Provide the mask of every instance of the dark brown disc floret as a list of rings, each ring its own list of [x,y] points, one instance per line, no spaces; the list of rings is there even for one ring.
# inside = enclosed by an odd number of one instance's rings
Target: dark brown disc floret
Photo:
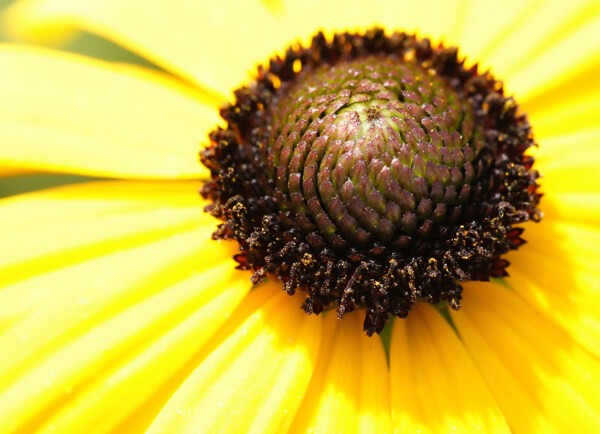
[[[338,34],[330,42],[319,33],[308,48],[288,49],[285,57],[272,59],[268,68],[259,67],[255,82],[235,92],[236,102],[220,111],[228,127],[212,131],[211,145],[201,153],[202,162],[211,170],[212,181],[205,184],[201,194],[212,201],[208,211],[223,221],[213,235],[215,239],[235,239],[241,247],[236,259],[240,268],[255,270],[252,279],[257,284],[270,273],[281,279],[288,294],[302,288],[308,294],[303,308],[310,314],[336,307],[339,317],[359,307],[366,307],[365,329],[369,335],[382,330],[390,315],[405,317],[415,301],[446,302],[454,309],[459,309],[462,288],[459,282],[505,276],[508,262],[500,256],[522,244],[522,228],[514,225],[538,218],[537,172],[532,169],[533,159],[523,154],[534,142],[526,117],[518,113],[514,100],[503,96],[502,85],[487,73],[479,74],[476,67],[466,68],[454,48],[432,47],[428,40],[398,32],[390,36],[376,28],[364,34]]]

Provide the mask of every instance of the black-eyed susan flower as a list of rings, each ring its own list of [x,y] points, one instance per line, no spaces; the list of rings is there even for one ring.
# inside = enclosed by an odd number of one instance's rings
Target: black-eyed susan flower
[[[598,89],[600,9],[594,0],[565,5],[560,2],[369,2],[238,2],[232,3],[46,0],[17,3],[4,18],[13,33],[47,42],[75,29],[96,33],[147,57],[166,72],[111,63],[31,45],[1,45],[0,163],[9,170],[46,170],[125,179],[84,183],[1,200],[2,240],[0,282],[0,429],[9,432],[276,432],[503,431],[507,432],[596,431],[600,427],[598,274],[600,190],[595,168],[599,161]],[[243,86],[245,71],[300,38],[290,49],[275,56]],[[238,88],[218,120],[218,105]],[[319,28],[334,30],[307,41]],[[494,77],[505,79],[508,93]],[[389,30],[366,30],[376,24]]]

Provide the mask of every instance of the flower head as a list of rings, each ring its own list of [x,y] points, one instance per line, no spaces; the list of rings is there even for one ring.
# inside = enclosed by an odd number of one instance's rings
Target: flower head
[[[429,40],[419,40],[402,32],[388,36],[379,28],[361,34],[338,34],[328,43],[322,33],[314,37],[310,47],[296,51],[289,49],[285,58],[272,61],[268,72],[260,69],[257,82],[236,91],[236,103],[221,111],[229,127],[212,132],[213,146],[203,152],[202,159],[214,178],[202,188],[202,195],[215,203],[208,207],[213,215],[226,221],[214,234],[214,238],[238,240],[241,252],[236,258],[242,267],[256,269],[252,280],[257,283],[270,272],[281,278],[288,294],[302,287],[309,293],[303,307],[309,314],[334,306],[340,317],[358,307],[366,307],[365,329],[369,335],[381,331],[391,314],[404,318],[415,301],[423,299],[435,304],[443,300],[458,310],[462,287],[456,282],[505,276],[507,263],[500,255],[522,244],[522,228],[512,226],[538,217],[537,172],[532,170],[533,159],[523,154],[534,142],[525,116],[518,115],[515,101],[502,95],[502,86],[488,74],[478,75],[476,67],[466,69],[453,48],[432,48]]]
[[[598,51],[600,11],[595,1],[565,2],[369,2],[368,6],[347,2],[183,2],[37,0],[17,3],[4,18],[14,34],[50,43],[76,29],[99,34],[152,61],[162,69],[117,64],[32,45],[0,45],[0,94],[4,103],[0,118],[0,163],[12,170],[48,170],[132,180],[104,180],[37,192],[0,200],[3,249],[0,253],[0,417],[5,431],[105,432],[284,431],[384,432],[395,431],[595,431],[600,425],[597,379],[600,372],[598,291],[599,195],[596,168],[598,161]],[[377,337],[363,334],[363,322],[376,305],[360,297],[349,297],[343,320],[332,314],[308,315],[301,309],[307,294],[324,306],[331,302],[314,286],[288,297],[276,275],[287,279],[292,290],[320,280],[310,258],[294,256],[288,265],[304,264],[301,275],[285,271],[286,264],[253,254],[272,247],[259,236],[261,225],[235,220],[234,212],[260,208],[263,197],[278,197],[271,187],[280,187],[284,201],[264,204],[265,215],[290,216],[309,248],[320,252],[337,237],[352,246],[335,248],[331,269],[343,261],[353,264],[352,273],[335,275],[345,289],[355,273],[371,272],[372,262],[350,258],[356,251],[376,263],[374,247],[410,237],[400,253],[428,242],[414,234],[436,217],[453,229],[488,217],[481,208],[497,206],[489,218],[500,217],[504,201],[531,219],[541,192],[542,223],[523,225],[528,243],[506,255],[508,278],[464,283],[460,311],[415,301],[406,319],[396,318]],[[354,71],[407,78],[401,91],[371,76],[378,96],[323,108],[340,114],[329,123],[333,136],[346,127],[354,144],[364,140],[385,150],[372,155],[367,145],[354,163],[340,165],[348,177],[338,181],[320,165],[316,183],[300,188],[292,180],[307,164],[294,168],[295,128],[306,128],[290,120],[306,89],[329,83],[345,90],[338,78]],[[324,65],[296,55],[319,28],[361,35],[374,25],[431,38],[430,53],[402,51],[394,59],[375,53]],[[501,275],[505,251],[522,244],[516,220],[502,225],[500,248],[467,273]],[[457,139],[462,156],[423,146],[419,140],[404,154],[400,138],[411,146],[410,119],[426,122],[437,119],[426,141]],[[224,112],[227,124],[219,124],[217,106],[244,81],[246,71],[299,38],[300,44],[261,67],[257,87],[239,91]],[[449,221],[449,187],[466,188],[481,218]],[[407,79],[424,76],[447,102],[443,113],[428,114],[426,100],[400,106],[380,101],[425,98],[430,91]],[[384,167],[368,172],[394,150],[415,177],[386,177]],[[446,51],[439,43],[462,50],[450,57],[451,77],[417,63]],[[201,210],[206,205],[224,221],[217,238],[236,238],[242,245],[210,239],[217,221]],[[197,151],[217,124],[214,143],[203,155],[212,177],[197,163]],[[377,215],[367,216],[354,210],[353,197],[363,198]],[[252,287],[251,272],[234,268],[244,262],[268,280]],[[340,41],[327,31],[315,56]],[[491,66],[494,77],[505,79],[506,97],[484,71]],[[286,152],[291,154],[283,179],[277,175]],[[506,133],[510,143],[488,137],[490,130]],[[244,189],[226,176],[228,167],[243,180]],[[540,149],[532,148],[526,112]],[[465,87],[477,69],[481,86]],[[543,176],[539,190],[530,155]],[[470,235],[461,241],[467,251],[477,244]],[[338,215],[332,199],[337,195],[345,207]],[[408,194],[396,197],[392,179]],[[241,114],[246,103],[254,104],[249,116]],[[464,279],[445,274],[447,285]],[[302,230],[302,214],[313,227]],[[268,96],[254,91],[271,85]],[[291,200],[294,192],[302,192],[301,202]],[[310,208],[318,195],[321,209]],[[199,187],[212,203],[198,197]],[[417,41],[399,32],[402,41]],[[378,225],[385,217],[392,226]]]

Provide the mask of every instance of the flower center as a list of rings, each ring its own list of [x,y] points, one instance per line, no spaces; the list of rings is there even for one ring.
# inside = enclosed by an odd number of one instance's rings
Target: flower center
[[[458,220],[459,215],[448,216],[448,209],[456,210],[455,204],[468,202],[473,195],[472,183],[477,174],[473,163],[479,164],[480,173],[489,167],[486,159],[475,160],[484,145],[481,128],[475,125],[473,107],[432,70],[423,69],[419,63],[390,55],[368,57],[317,68],[300,76],[280,89],[265,120],[270,132],[263,154],[270,177],[281,194],[278,203],[280,209],[302,216],[297,222],[307,233],[316,229],[329,241],[336,235],[364,248],[374,241],[394,244],[400,250],[404,249],[414,234],[420,239],[433,236],[446,226],[440,224],[448,217]]]
[[[461,281],[489,279],[506,275],[503,254],[522,244],[520,222],[538,219],[537,172],[532,170],[533,160],[523,154],[533,143],[530,127],[512,99],[503,97],[502,86],[487,74],[479,75],[475,67],[466,70],[455,49],[432,48],[429,42],[400,32],[388,37],[377,28],[364,34],[339,34],[331,42],[318,34],[308,49],[289,49],[285,58],[272,60],[268,71],[260,67],[254,84],[236,91],[237,101],[220,112],[229,126],[211,133],[212,145],[202,152],[202,162],[211,170],[212,178],[202,189],[203,196],[213,201],[207,210],[223,221],[214,234],[217,239],[235,239],[240,245],[240,254],[235,257],[241,268],[254,269],[253,283],[272,273],[281,279],[288,294],[302,288],[308,294],[303,308],[309,313],[335,308],[340,316],[361,306],[367,309],[365,329],[369,335],[382,329],[390,315],[405,317],[415,301],[446,302],[453,308],[460,308]]]

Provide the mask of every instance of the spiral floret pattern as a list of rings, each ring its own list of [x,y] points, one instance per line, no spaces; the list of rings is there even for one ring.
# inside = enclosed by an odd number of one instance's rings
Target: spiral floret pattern
[[[217,239],[236,239],[241,247],[236,258],[241,268],[255,269],[253,280],[256,284],[270,273],[280,278],[289,294],[301,288],[308,293],[304,308],[309,314],[336,307],[339,316],[360,306],[368,309],[364,327],[368,334],[380,331],[390,315],[404,317],[418,299],[436,303],[444,300],[453,308],[459,308],[461,281],[482,280],[505,275],[508,263],[500,256],[523,243],[519,223],[538,218],[537,172],[532,170],[533,160],[523,152],[534,143],[526,118],[518,113],[513,99],[503,97],[501,84],[487,74],[478,74],[476,66],[466,69],[454,49],[432,48],[429,42],[400,32],[388,37],[379,29],[363,34],[338,34],[330,41],[317,34],[309,48],[290,48],[284,58],[273,59],[268,69],[259,68],[256,81],[249,87],[236,90],[236,103],[221,110],[229,127],[212,132],[212,145],[201,153],[202,162],[211,170],[212,180],[203,187],[202,194],[214,202],[207,210],[224,221],[213,235]]]
[[[462,214],[462,207],[480,194],[473,182],[486,171],[489,158],[477,158],[484,146],[481,129],[475,129],[473,109],[432,70],[425,70],[415,62],[403,62],[392,56],[373,56],[321,68],[299,77],[291,90],[275,104],[268,118],[272,129],[263,153],[270,176],[275,182],[280,209],[302,216],[297,222],[305,232],[317,231],[336,245],[352,244],[364,247],[376,242],[393,245],[401,249],[409,245],[412,236],[421,239],[439,236],[446,226],[436,224],[448,221],[458,221]]]

